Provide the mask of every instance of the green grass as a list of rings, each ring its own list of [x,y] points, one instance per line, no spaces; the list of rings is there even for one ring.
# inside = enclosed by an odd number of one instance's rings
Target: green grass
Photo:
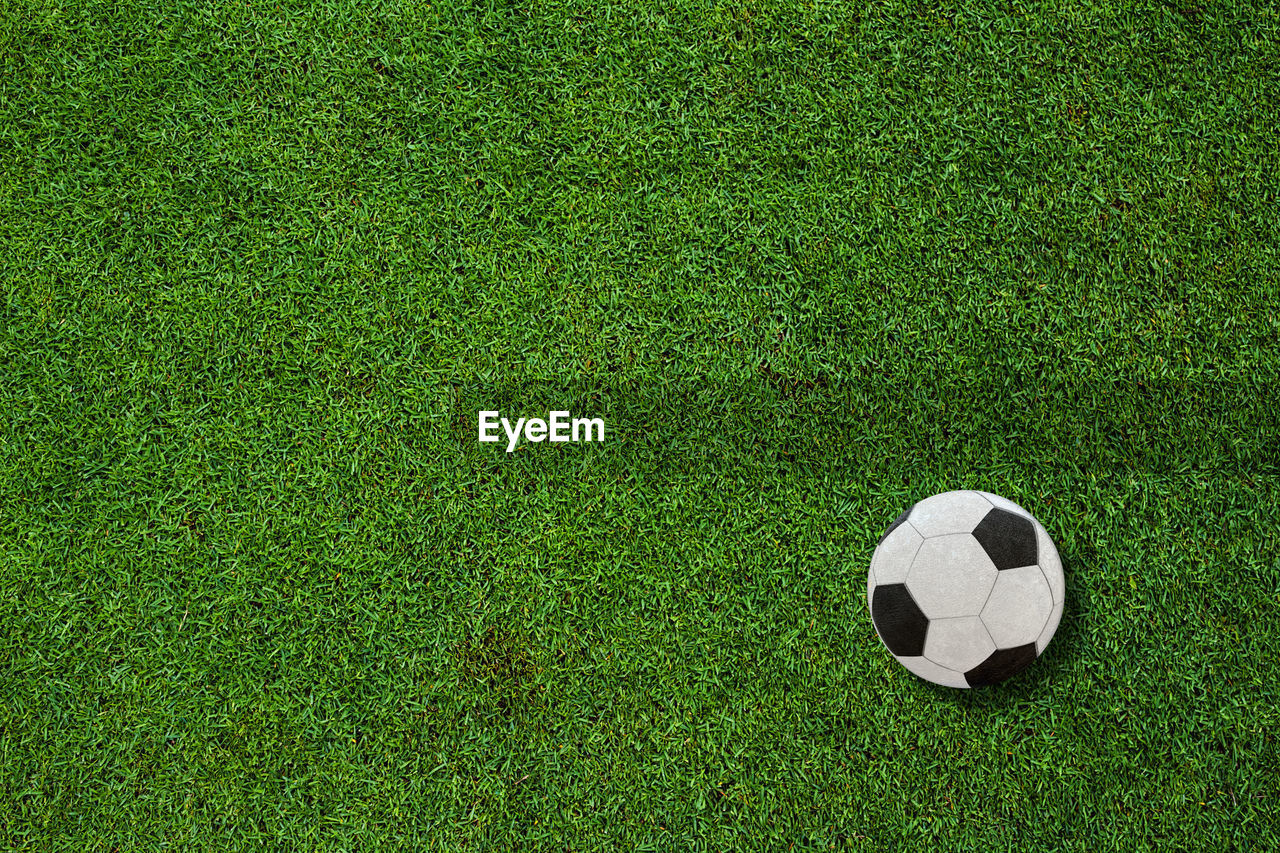
[[[23,850],[1123,850],[1271,851],[1279,848],[1280,661],[1280,15],[1271,3],[742,3],[313,4],[6,1],[0,4],[0,848]],[[865,607],[865,569],[881,531],[912,500],[953,488],[987,488],[1027,505],[1055,536],[1067,570],[1067,611],[1056,639],[1033,669],[997,689],[953,692],[914,679],[880,647]],[[504,448],[474,440],[478,409],[535,417],[556,406],[607,419],[605,445]]]

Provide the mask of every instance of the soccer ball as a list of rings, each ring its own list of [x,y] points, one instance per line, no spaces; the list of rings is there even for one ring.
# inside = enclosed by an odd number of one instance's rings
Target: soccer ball
[[[996,684],[1024,670],[1043,652],[1059,624],[1064,605],[1065,585],[1060,557],[1045,528],[1026,510],[1001,496],[979,491],[951,491],[925,498],[895,518],[874,552],[868,576],[868,601],[877,635],[898,661],[917,676],[941,685],[964,688]]]

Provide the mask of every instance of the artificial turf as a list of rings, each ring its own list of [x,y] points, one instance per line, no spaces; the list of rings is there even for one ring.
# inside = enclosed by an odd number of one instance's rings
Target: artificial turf
[[[1267,2],[691,3],[169,3],[0,2],[0,848],[22,850],[1155,850],[1270,851],[1280,848],[1280,538],[1280,132],[1280,11]],[[1056,638],[1032,669],[1000,687],[955,692],[913,678],[878,643],[865,604],[865,571],[879,534],[912,500],[957,487],[997,491],[1032,510],[1056,539],[1067,574],[1067,610]],[[480,444],[479,410],[533,418],[557,408],[607,420],[604,444]]]

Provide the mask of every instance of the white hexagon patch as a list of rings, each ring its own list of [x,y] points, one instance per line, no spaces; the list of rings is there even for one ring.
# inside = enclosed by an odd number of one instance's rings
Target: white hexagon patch
[[[923,656],[934,662],[949,669],[964,673],[986,660],[989,655],[997,649],[979,616],[931,620]]]
[[[968,688],[969,685],[963,673],[956,672],[936,664],[924,657],[900,657],[895,659],[914,674],[926,680],[945,686],[956,688]]]
[[[951,491],[929,497],[919,502],[912,508],[908,522],[925,537],[971,532],[991,509],[991,505],[978,493],[970,491]]]
[[[1054,607],[1051,590],[1040,567],[1035,565],[1001,571],[982,612],[982,620],[999,648],[1010,648],[1034,642],[1040,635]]]
[[[913,559],[924,540],[914,527],[908,523],[903,523],[893,530],[879,545],[873,555],[871,568],[875,575],[877,584],[892,584],[904,582]]]
[[[931,619],[978,615],[992,588],[999,573],[981,545],[972,535],[965,533],[927,539],[921,546],[907,576],[907,586],[919,607]]]

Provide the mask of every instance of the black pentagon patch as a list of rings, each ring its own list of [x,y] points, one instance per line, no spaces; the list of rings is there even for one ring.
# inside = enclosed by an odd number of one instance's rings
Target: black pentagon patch
[[[904,657],[919,656],[923,654],[928,628],[928,619],[915,603],[905,584],[887,584],[875,587],[872,604],[872,617],[876,628],[883,641],[893,654]]]
[[[1035,642],[1009,649],[1001,649],[994,652],[982,663],[965,673],[966,680],[971,687],[987,686],[1001,682],[1017,674],[1028,667],[1036,658]]]
[[[980,543],[998,570],[1003,570],[1036,564],[1038,559],[1036,533],[1033,523],[1023,516],[998,508],[993,508],[974,529],[972,534]]]
[[[885,539],[899,526],[906,521],[914,505],[901,513],[890,525],[880,539],[877,545],[882,544]]]

